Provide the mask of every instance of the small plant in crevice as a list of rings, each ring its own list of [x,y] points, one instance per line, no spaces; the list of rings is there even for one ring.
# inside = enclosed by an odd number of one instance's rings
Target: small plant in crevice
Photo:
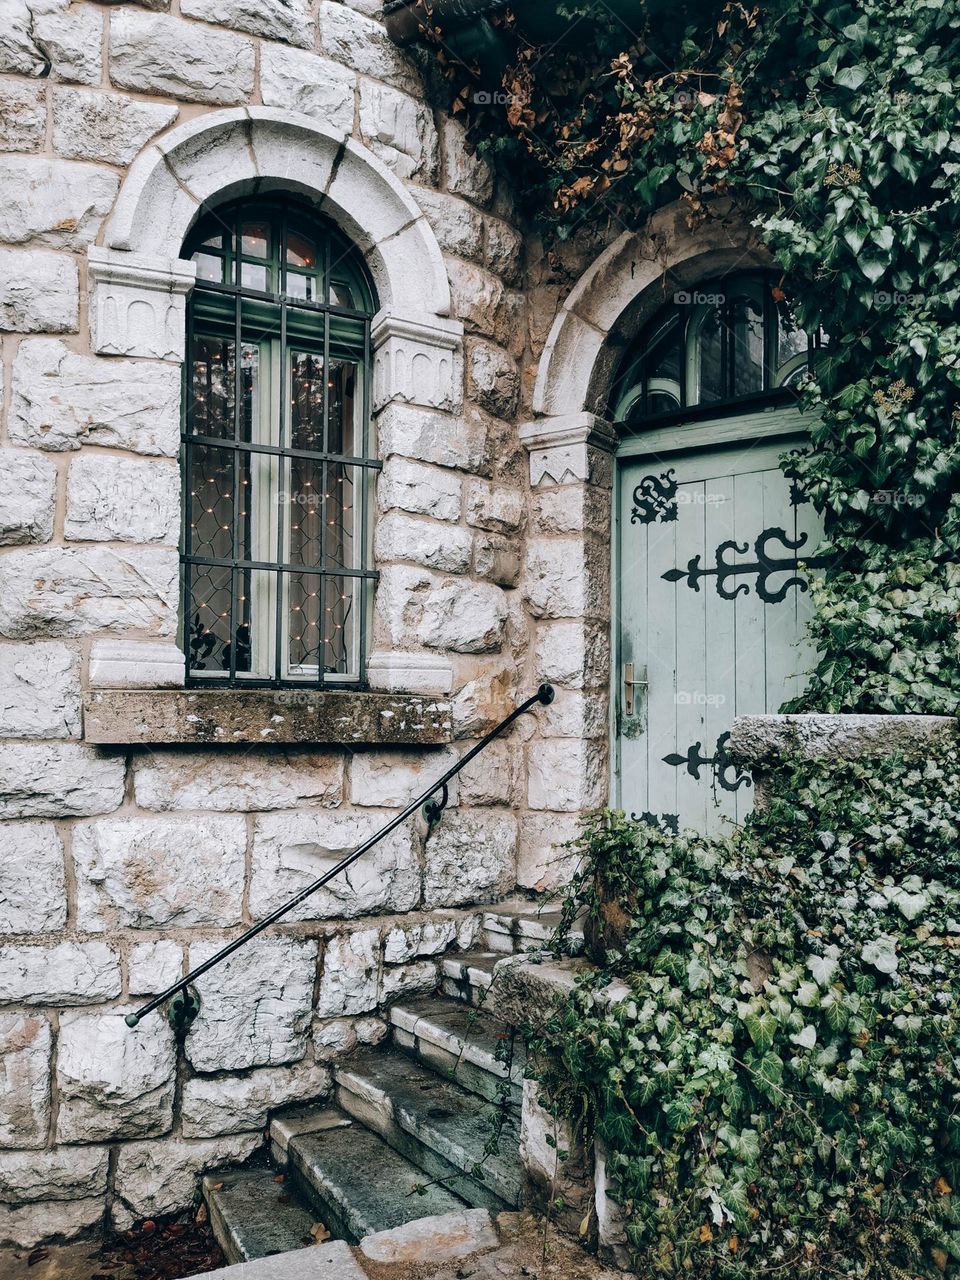
[[[570,893],[566,918],[585,907],[596,971],[584,977],[529,1045],[532,1069],[553,1110],[600,1139],[638,1274],[713,1280],[839,1276],[850,1280],[953,1280],[960,1275],[960,1210],[954,1192],[960,1173],[960,750],[937,746],[925,760],[785,761],[774,780],[773,801],[729,839],[670,835],[610,813],[592,820],[580,843],[584,866]]]

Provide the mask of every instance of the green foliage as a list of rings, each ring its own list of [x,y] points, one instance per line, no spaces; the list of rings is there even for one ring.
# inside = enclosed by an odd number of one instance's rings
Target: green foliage
[[[557,1113],[577,1117],[606,1144],[615,1197],[622,1203],[638,1275],[714,1279],[837,1275],[851,1280],[960,1277],[960,1210],[951,1194],[960,1172],[960,752],[949,748],[921,762],[806,762],[782,766],[770,806],[728,840],[670,836],[612,813],[594,819],[580,843],[583,869],[567,901],[567,921],[585,905],[596,931],[610,920],[612,903],[630,919],[602,968],[582,980],[531,1047],[535,1073]]]
[[[944,562],[960,558],[960,273],[960,8],[955,0],[812,0],[802,5],[780,0],[753,9],[728,3],[638,3],[635,22],[622,22],[610,9],[569,0],[569,38],[544,51],[524,28],[524,7],[515,15],[516,61],[503,78],[510,106],[484,108],[475,123],[518,170],[533,213],[559,235],[571,234],[586,219],[640,227],[657,206],[682,199],[693,221],[708,216],[717,199],[732,200],[757,229],[784,273],[781,289],[799,323],[830,335],[829,350],[805,399],[820,417],[802,476],[839,558],[818,596],[830,614],[817,626],[824,657],[806,706],[911,711],[955,706],[957,682],[953,640],[942,646],[956,589]],[[847,658],[865,661],[868,678],[854,690]],[[863,575],[882,592],[882,601],[871,600]],[[930,564],[929,590],[918,581]]]

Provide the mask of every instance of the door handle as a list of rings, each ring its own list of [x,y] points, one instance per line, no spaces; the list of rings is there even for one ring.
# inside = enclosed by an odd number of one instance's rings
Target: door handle
[[[635,715],[635,705],[636,701],[634,690],[638,688],[649,688],[647,678],[635,679],[635,663],[625,663],[623,669],[624,699],[624,712],[627,717]],[[642,675],[646,676],[645,668]]]

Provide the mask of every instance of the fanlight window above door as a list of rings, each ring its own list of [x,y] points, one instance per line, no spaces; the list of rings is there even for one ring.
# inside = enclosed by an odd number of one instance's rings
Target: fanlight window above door
[[[610,410],[614,422],[632,427],[695,410],[699,414],[752,402],[777,401],[799,385],[809,370],[815,349],[822,342],[794,326],[785,308],[774,299],[774,280],[766,274],[753,273],[711,280],[689,290],[682,290],[647,324],[623,360],[612,391]]]

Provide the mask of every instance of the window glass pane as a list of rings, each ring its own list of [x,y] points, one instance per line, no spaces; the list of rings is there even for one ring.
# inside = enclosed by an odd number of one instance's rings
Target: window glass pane
[[[308,276],[288,271],[287,275],[286,292],[289,297],[304,301],[314,302],[318,300],[316,293],[316,283],[313,276]]]
[[[330,286],[330,305],[353,309],[359,309],[359,304],[350,285],[342,281],[333,280]]]
[[[751,297],[738,297],[733,300],[731,309],[734,365],[734,396],[742,396],[756,393],[764,390],[764,330],[762,301]]]
[[[192,565],[190,571],[190,594],[187,604],[187,617],[186,622],[188,661],[191,674],[216,675],[230,671],[230,623],[233,571],[227,568]]]
[[[217,283],[222,283],[225,277],[224,260],[217,255],[199,252],[193,255],[193,260],[197,266],[197,279]]]
[[[346,456],[358,456],[358,442],[361,434],[358,428],[358,415],[362,408],[362,398],[359,366],[355,360],[332,359],[330,368],[329,391],[329,418],[328,451]]]
[[[286,259],[289,266],[315,269],[317,262],[317,249],[314,242],[298,232],[290,231],[287,237],[287,250]]]
[[[291,403],[289,439],[291,448],[313,450],[321,453],[324,449],[323,413],[324,409],[324,376],[322,354],[294,350],[290,355]]]
[[[792,386],[801,381],[807,370],[807,357],[809,346],[808,335],[794,324],[783,309],[778,309],[774,385],[779,386]]]
[[[324,674],[350,675],[355,673],[355,587],[353,579],[300,572],[284,573],[288,624],[287,661],[286,674],[291,678],[303,677],[317,679],[319,666]]]
[[[246,288],[264,292],[269,290],[269,275],[267,266],[243,262],[241,266],[241,285]]]
[[[280,590],[279,573],[274,570],[248,570],[241,574],[243,619],[238,638],[238,672],[258,680],[273,680],[276,675],[277,604]],[[246,647],[245,664],[241,669],[239,661],[244,643]]]
[[[646,357],[646,412],[648,416],[676,410],[681,405],[680,388],[680,359],[678,331],[675,326],[657,342]]]
[[[720,307],[710,305],[691,321],[691,331],[693,346],[693,385],[689,389],[689,404],[713,403],[725,397],[722,356],[722,328]]]
[[[333,518],[333,513],[326,510],[324,464],[312,458],[295,457],[288,460],[289,474],[289,502],[288,548],[285,557],[289,563],[311,568],[321,567],[324,561],[324,532],[327,520]]]
[[[326,466],[325,503],[326,512],[324,552],[324,561],[327,566],[341,568],[359,567],[356,560],[355,518],[356,514],[355,493],[358,469],[344,464],[331,463]]]
[[[188,407],[188,420],[192,431],[196,434],[226,439],[234,436],[235,376],[234,356],[235,344],[230,339],[194,334],[191,353],[190,400]]]
[[[269,240],[270,236],[269,227],[266,223],[253,222],[243,224],[241,238],[242,253],[246,256],[265,258],[269,256]]]
[[[265,406],[262,391],[262,375],[265,363],[264,355],[259,344],[244,342],[241,351],[241,406],[239,439],[249,443],[273,443],[268,433],[264,432],[263,427]]]
[[[232,238],[219,231],[213,231],[202,242],[202,247],[207,248],[221,250],[225,247],[225,241]]]
[[[188,511],[190,553],[195,556],[218,559],[231,559],[233,550],[234,493],[234,450],[191,443],[188,449],[190,465]]]

